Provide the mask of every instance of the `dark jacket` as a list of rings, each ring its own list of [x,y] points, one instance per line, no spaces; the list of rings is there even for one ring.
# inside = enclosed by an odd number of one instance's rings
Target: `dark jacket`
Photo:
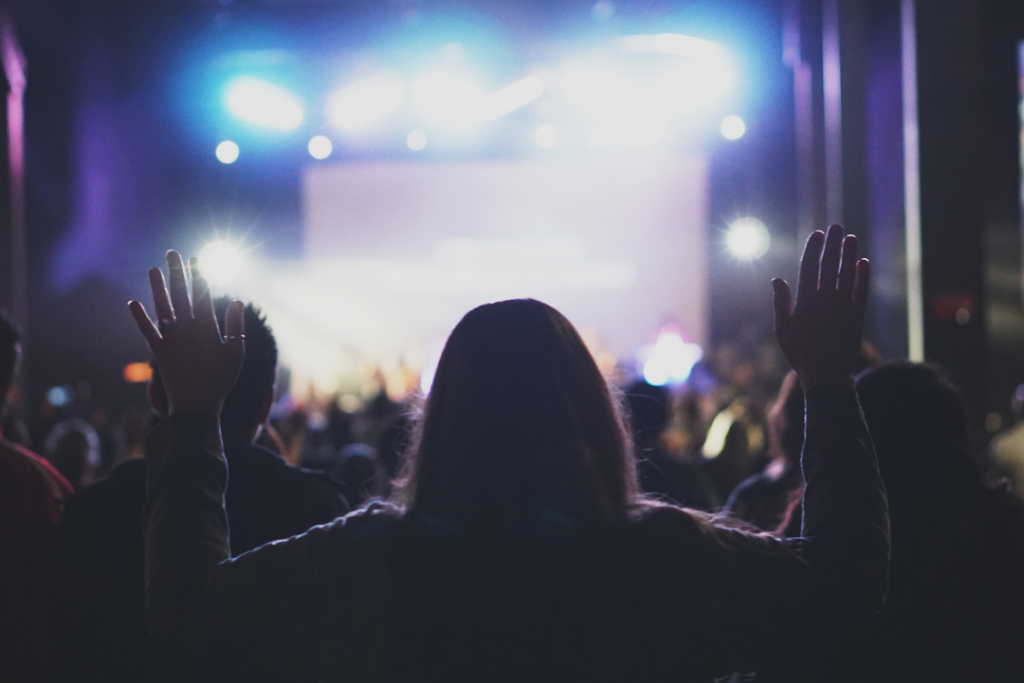
[[[669,506],[641,506],[620,524],[588,525],[542,509],[500,534],[379,506],[232,559],[221,495],[229,472],[220,450],[216,420],[200,412],[176,415],[152,433],[146,449],[152,464],[145,519],[146,575],[150,626],[157,638],[207,661],[225,663],[238,672],[281,672],[295,681],[698,681],[790,657],[872,616],[883,602],[888,582],[889,531],[886,503],[871,444],[853,390],[833,386],[809,392],[805,461],[808,471],[805,538],[785,540],[720,526],[701,514]]]
[[[201,681],[206,673],[148,636],[144,621],[142,515],[146,494],[147,461],[134,460],[119,464],[107,478],[75,495],[58,527],[48,593],[45,636],[50,680],[57,682],[98,682]],[[269,542],[300,534],[315,525],[328,522],[348,511],[339,485],[327,476],[289,466],[273,452],[253,445],[230,449],[227,456],[232,476],[226,495],[227,518],[230,522],[230,549],[237,555]],[[221,675],[210,675],[211,680],[225,680]]]

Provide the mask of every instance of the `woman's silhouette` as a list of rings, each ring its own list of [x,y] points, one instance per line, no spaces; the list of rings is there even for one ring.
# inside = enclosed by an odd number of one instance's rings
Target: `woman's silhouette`
[[[631,449],[609,389],[572,325],[550,306],[524,299],[474,308],[455,329],[445,349],[395,502],[369,507],[297,537],[230,558],[222,495],[228,480],[215,419],[245,353],[239,306],[229,309],[222,338],[197,261],[190,263],[195,303],[189,298],[183,261],[169,251],[170,293],[158,268],[150,272],[159,331],[136,301],[130,307],[158,362],[171,404],[171,417],[149,436],[150,479],[145,521],[147,593],[152,632],[214,667],[229,667],[258,679],[391,681],[698,680],[787,658],[871,616],[881,604],[888,584],[888,518],[874,454],[852,387],[852,368],[859,348],[868,275],[867,262],[856,260],[856,240],[837,226],[808,238],[794,309],[788,284],[774,280],[777,336],[807,393],[805,538],[782,540],[729,527],[693,511],[644,501],[638,494]]]

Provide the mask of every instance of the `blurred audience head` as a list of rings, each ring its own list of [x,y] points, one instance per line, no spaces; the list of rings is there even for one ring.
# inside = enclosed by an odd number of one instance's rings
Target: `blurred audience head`
[[[44,455],[50,462],[71,484],[77,490],[91,482],[98,472],[101,463],[100,440],[94,428],[87,421],[77,418],[70,418],[59,423],[52,429],[44,444]]]
[[[931,366],[903,361],[889,363],[862,373],[857,380],[857,391],[878,456],[880,469],[894,508],[918,507],[922,504],[952,502],[980,484],[980,474],[972,454],[967,415],[961,395],[941,371]]]
[[[639,447],[647,447],[653,444],[667,427],[671,417],[671,395],[668,387],[652,385],[641,379],[629,387],[625,393],[631,431],[634,439]]]
[[[244,308],[245,350],[245,359],[234,388],[225,401],[221,417],[221,426],[225,444],[251,443],[255,438],[261,425],[266,419],[272,403],[276,375],[278,351],[273,333],[260,309],[250,303]],[[155,366],[150,386],[150,401],[156,411],[162,415],[167,415],[167,398],[158,370]],[[217,297],[214,302],[216,316],[219,324],[223,330],[225,312],[233,299],[229,297]]]
[[[21,354],[20,332],[17,327],[5,312],[0,309],[0,413],[2,413],[12,388]]]
[[[454,329],[443,351],[421,421],[411,445],[408,472],[396,495],[415,512],[464,521],[521,515],[565,519],[610,519],[622,516],[637,499],[635,463],[627,435],[608,386],[580,336],[568,320],[552,307],[526,298],[484,305],[469,312]]]
[[[378,463],[377,451],[371,446],[361,443],[352,443],[341,448],[338,452],[334,463],[329,470],[330,475],[342,483],[349,503],[353,508],[361,506],[382,493],[384,481]]]

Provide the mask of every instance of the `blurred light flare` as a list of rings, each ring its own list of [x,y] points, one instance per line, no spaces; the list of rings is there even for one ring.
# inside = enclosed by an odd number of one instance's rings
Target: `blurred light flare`
[[[733,141],[742,138],[746,131],[746,125],[742,118],[736,115],[729,115],[721,122],[720,129],[721,134],[727,139]]]
[[[200,251],[199,258],[203,274],[211,284],[220,285],[231,283],[240,274],[243,264],[243,256],[239,246],[224,240],[215,240],[206,244]]]
[[[56,386],[49,389],[46,394],[48,403],[56,407],[62,407],[66,405],[71,401],[73,394],[71,387],[69,386]]]
[[[422,130],[414,130],[409,132],[406,138],[407,146],[413,151],[421,151],[427,146],[427,136]]]
[[[293,130],[301,124],[304,118],[304,111],[296,95],[289,90],[250,76],[243,76],[234,80],[228,88],[225,102],[228,112],[242,120],[264,128],[282,131]]]
[[[225,164],[232,164],[239,158],[240,150],[238,146],[234,141],[226,140],[219,143],[215,151],[215,155],[219,161]]]
[[[365,127],[381,119],[399,108],[406,101],[406,87],[401,81],[385,76],[375,76],[356,82],[337,91],[330,99],[328,105],[328,116],[340,129],[353,130]]]
[[[147,362],[134,362],[126,365],[123,370],[123,377],[126,382],[131,383],[142,383],[150,381],[152,377],[152,366]]]
[[[654,345],[647,349],[647,357],[643,364],[643,374],[645,381],[654,386],[663,386],[667,384],[682,384],[688,379],[693,368],[703,357],[703,350],[698,344],[685,342],[679,332],[667,331],[659,334]]]
[[[333,145],[330,139],[325,136],[319,135],[311,138],[308,144],[308,151],[313,158],[319,160],[323,160],[329,157],[333,150]]]
[[[725,236],[726,247],[733,256],[741,260],[751,261],[760,258],[766,254],[770,246],[770,234],[764,223],[757,218],[745,217],[737,220],[730,224]]]

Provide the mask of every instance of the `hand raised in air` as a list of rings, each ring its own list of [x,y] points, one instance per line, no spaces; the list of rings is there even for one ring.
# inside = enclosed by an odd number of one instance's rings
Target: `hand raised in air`
[[[216,319],[210,290],[197,259],[191,259],[188,265],[192,282],[192,295],[190,299],[184,262],[176,251],[168,251],[167,256],[170,290],[169,297],[162,271],[157,267],[148,271],[159,328],[153,323],[142,304],[136,301],[129,301],[130,311],[154,355],[167,394],[170,414],[191,411],[202,411],[219,416],[225,399],[235,385],[244,357],[244,305],[239,301],[233,301],[225,313],[225,328],[223,338]]]
[[[795,371],[805,391],[817,386],[835,384],[852,386],[854,366],[860,349],[870,271],[869,262],[865,259],[857,260],[858,242],[854,235],[845,235],[842,226],[832,225],[825,234],[817,230],[808,238],[800,265],[795,307],[789,285],[782,279],[773,279],[775,318],[775,333],[783,352]]]

